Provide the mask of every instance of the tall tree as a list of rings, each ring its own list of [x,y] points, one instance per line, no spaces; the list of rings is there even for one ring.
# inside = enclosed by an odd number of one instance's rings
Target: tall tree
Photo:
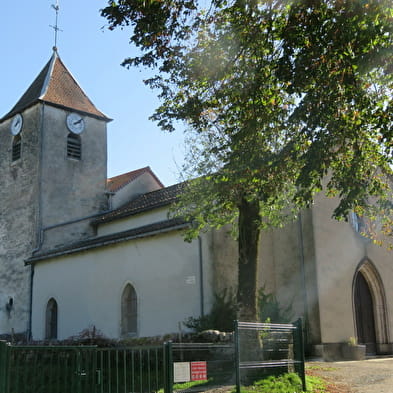
[[[241,320],[255,320],[257,316],[257,273],[258,247],[261,229],[274,225],[282,225],[286,219],[295,217],[298,210],[312,203],[315,194],[323,189],[324,179],[329,178],[325,187],[328,195],[340,195],[340,201],[333,215],[337,218],[345,217],[352,208],[362,211],[370,207],[370,199],[383,201],[387,196],[392,160],[392,78],[390,69],[392,62],[392,7],[389,0],[296,0],[289,2],[274,0],[211,0],[205,8],[195,0],[122,0],[118,2],[111,1],[102,11],[111,28],[129,26],[132,30],[131,41],[142,50],[139,57],[125,59],[124,66],[142,65],[157,68],[157,75],[145,82],[151,87],[159,89],[162,104],[152,117],[164,130],[173,131],[175,122],[184,121],[191,141],[185,170],[193,176],[177,206],[177,212],[195,223],[187,235],[191,237],[208,228],[232,224],[238,240],[238,300]]]

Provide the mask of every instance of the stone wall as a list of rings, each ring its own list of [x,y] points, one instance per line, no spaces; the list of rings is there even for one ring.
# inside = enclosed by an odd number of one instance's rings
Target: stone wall
[[[10,131],[11,119],[4,121],[0,126],[0,177],[1,181],[0,194],[0,334],[6,334],[26,332],[29,327],[30,293],[30,267],[25,267],[24,262],[37,249],[49,248],[90,236],[94,233],[89,220],[81,218],[91,216],[107,209],[107,197],[105,193],[107,171],[106,122],[92,117],[84,116],[86,127],[81,135],[82,147],[82,160],[74,160],[67,157],[67,136],[69,132],[66,126],[66,117],[69,111],[39,103],[23,111],[23,127],[21,131],[21,158],[13,162],[11,157],[13,136]]]
[[[38,105],[25,110],[23,127],[21,133],[22,140],[21,145],[21,159],[11,162],[11,151],[13,137],[10,132],[11,119],[0,124],[0,177],[1,181],[0,194],[0,333],[6,334],[26,332],[28,327],[29,309],[30,275],[30,268],[24,266],[24,260],[29,256],[37,243],[38,197],[38,178],[40,150],[39,145],[39,139],[40,109]]]
[[[46,230],[49,228],[93,215],[107,209],[108,200],[105,192],[107,173],[106,122],[84,115],[85,129],[80,135],[82,150],[81,161],[66,157],[67,145],[67,136],[69,132],[66,126],[66,117],[69,111],[47,106],[44,110],[43,135],[42,188],[42,225],[45,235],[44,248],[50,248],[59,244],[81,239],[83,237],[92,235],[93,231],[89,224],[89,220],[80,221],[71,228],[68,224],[64,226],[63,233],[59,235],[59,230]]]

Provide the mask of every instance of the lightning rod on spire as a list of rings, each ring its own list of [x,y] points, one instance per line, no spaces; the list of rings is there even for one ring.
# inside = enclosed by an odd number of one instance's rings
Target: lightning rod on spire
[[[58,0],[56,0],[56,4],[54,5],[53,3],[51,6],[55,11],[56,13],[55,24],[54,26],[50,25],[54,30],[55,38],[54,36],[55,40],[53,50],[56,51],[57,51],[57,40],[58,32],[61,31],[62,31],[58,26],[58,18],[59,8],[59,4]]]

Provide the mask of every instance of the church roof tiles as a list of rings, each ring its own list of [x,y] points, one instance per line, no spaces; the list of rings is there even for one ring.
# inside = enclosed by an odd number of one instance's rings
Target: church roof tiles
[[[97,225],[143,212],[156,208],[166,206],[175,201],[182,190],[184,186],[184,183],[181,183],[140,195],[123,206],[122,207],[102,215],[98,219],[94,220],[93,225]]]
[[[107,121],[111,120],[94,106],[93,104],[61,60],[55,50],[52,57],[16,104],[1,120],[4,120],[25,109],[39,102],[44,102],[51,105],[79,111]]]
[[[107,182],[107,187],[110,192],[115,192],[122,188],[140,176],[145,173],[150,173],[161,187],[165,187],[153,172],[149,166],[143,168],[125,173],[108,179]]]

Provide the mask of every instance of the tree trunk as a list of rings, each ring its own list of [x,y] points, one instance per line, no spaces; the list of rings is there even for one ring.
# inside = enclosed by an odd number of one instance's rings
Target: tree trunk
[[[261,218],[260,214],[259,201],[255,200],[249,201],[243,198],[239,206],[239,230],[238,249],[239,253],[238,270],[238,284],[237,299],[239,307],[238,319],[247,322],[253,322],[257,321],[257,275],[258,265],[257,261],[258,255],[258,247],[260,231]]]

